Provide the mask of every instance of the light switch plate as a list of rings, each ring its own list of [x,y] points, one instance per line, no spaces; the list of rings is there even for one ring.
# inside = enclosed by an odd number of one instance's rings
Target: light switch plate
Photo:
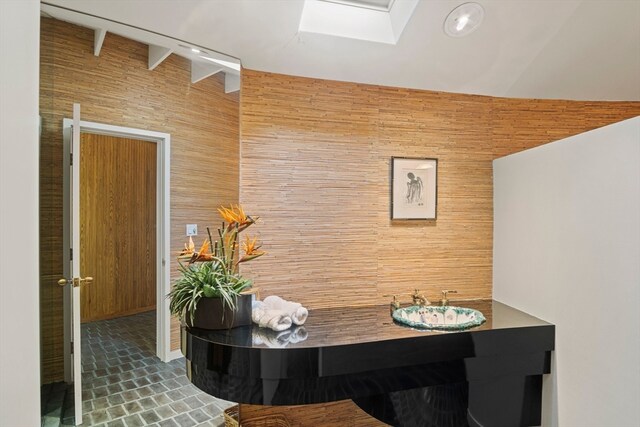
[[[186,235],[189,236],[197,236],[197,224],[187,224],[186,227]]]

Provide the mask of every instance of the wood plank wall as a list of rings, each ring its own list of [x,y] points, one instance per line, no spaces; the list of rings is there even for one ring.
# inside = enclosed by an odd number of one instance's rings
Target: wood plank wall
[[[81,137],[80,190],[80,251],[81,273],[83,277],[90,276],[94,279],[91,284],[83,287],[81,293],[81,321],[87,322],[124,316],[156,309],[156,272],[157,268],[156,231],[156,216],[157,144],[153,142],[112,136],[83,133]]]
[[[147,46],[112,34],[108,32],[99,58],[93,55],[93,30],[43,17],[41,24],[41,89],[40,104],[43,125],[41,143],[40,217],[41,237],[41,284],[40,291],[43,382],[61,381],[63,372],[62,336],[62,293],[56,282],[62,274],[62,118],[71,116],[73,102],[81,102],[83,120],[171,133],[171,246],[177,249],[184,243],[185,223],[197,223],[201,231],[205,226],[217,223],[215,208],[221,204],[237,203],[238,199],[238,123],[239,93],[225,94],[223,76],[214,76],[192,85],[190,81],[190,63],[185,59],[172,55],[154,70],[147,70]],[[172,348],[179,348],[179,331],[177,323],[172,322]],[[171,268],[174,279],[177,272],[176,261],[172,260]]]
[[[244,70],[241,95],[241,173],[240,198],[249,213],[261,216],[260,233],[268,255],[246,266],[243,271],[254,279],[263,296],[277,294],[314,308],[388,302],[387,294],[407,295],[414,287],[425,291],[428,297],[437,300],[441,289],[458,289],[460,298],[490,298],[492,294],[492,159],[638,115],[640,102],[584,102],[545,100],[508,99],[383,87],[305,78]],[[391,156],[439,158],[438,221],[391,222],[389,218],[389,162]]]

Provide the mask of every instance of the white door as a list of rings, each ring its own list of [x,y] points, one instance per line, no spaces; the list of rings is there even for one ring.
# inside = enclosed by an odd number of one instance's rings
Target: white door
[[[64,145],[64,241],[64,278],[58,282],[64,288],[65,381],[69,383],[73,382],[76,425],[82,424],[82,388],[80,302],[80,293],[83,286],[90,284],[93,279],[89,277],[82,278],[80,268],[80,138],[80,104],[73,104],[73,121],[70,131],[63,135]]]

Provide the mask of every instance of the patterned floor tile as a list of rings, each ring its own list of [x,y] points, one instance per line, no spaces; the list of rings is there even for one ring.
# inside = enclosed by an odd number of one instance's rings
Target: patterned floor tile
[[[185,375],[184,358],[163,364],[155,355],[155,311],[130,316],[82,324],[83,426],[107,426],[122,427],[145,426],[224,426],[222,410],[234,404],[213,397],[202,392],[190,383]],[[67,386],[61,383],[43,386],[42,392],[43,410],[42,425],[51,426],[73,425],[73,418],[68,416],[73,413],[72,400]],[[62,407],[64,401],[67,407]]]

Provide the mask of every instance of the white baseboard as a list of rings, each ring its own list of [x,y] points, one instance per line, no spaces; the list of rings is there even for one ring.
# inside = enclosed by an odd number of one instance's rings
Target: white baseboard
[[[169,362],[176,359],[184,357],[180,349],[170,351],[165,362]]]

